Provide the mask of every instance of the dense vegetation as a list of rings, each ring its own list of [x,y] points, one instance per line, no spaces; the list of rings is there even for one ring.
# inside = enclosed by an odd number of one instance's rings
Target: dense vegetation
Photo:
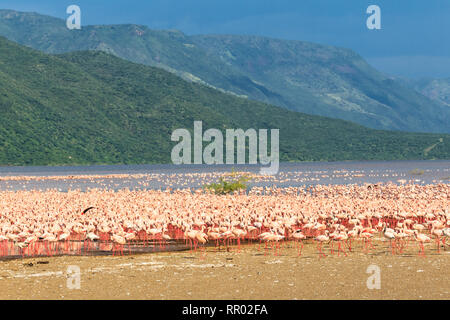
[[[350,122],[299,113],[226,94],[205,86],[185,81],[174,75],[161,69],[132,63],[102,52],[81,52],[52,56],[19,45],[0,37],[0,165],[106,164],[170,163],[171,148],[176,144],[170,140],[171,133],[178,128],[192,129],[194,120],[203,120],[203,130],[210,128],[224,129],[231,128],[280,129],[280,156],[282,161],[406,159],[450,159],[450,136],[443,134],[428,134],[393,132],[372,130]]]
[[[62,53],[85,50],[101,50],[131,61],[165,69],[189,80],[209,85],[227,92],[301,112],[349,120],[371,128],[426,132],[450,132],[450,108],[441,102],[446,99],[432,100],[395,80],[391,79],[372,68],[358,55],[350,50],[298,41],[289,41],[250,36],[189,36],[177,31],[160,31],[137,25],[83,26],[82,30],[70,31],[66,28],[64,20],[32,13],[23,13],[7,10],[0,10],[0,34],[14,41],[48,53]]]

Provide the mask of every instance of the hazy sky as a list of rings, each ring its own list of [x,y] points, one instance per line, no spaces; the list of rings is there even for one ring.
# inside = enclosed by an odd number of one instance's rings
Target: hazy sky
[[[108,24],[131,23],[141,24],[158,29],[177,29],[189,34],[253,34],[288,39],[304,40],[350,48],[359,53],[380,70],[395,75],[414,77],[450,77],[450,0],[289,0],[115,0],[33,0],[0,0],[0,7],[22,11],[33,11],[63,18],[67,17],[66,12],[67,6],[73,4],[80,5],[82,12],[82,24]],[[381,30],[368,30],[366,26],[366,9],[371,3],[381,7]]]

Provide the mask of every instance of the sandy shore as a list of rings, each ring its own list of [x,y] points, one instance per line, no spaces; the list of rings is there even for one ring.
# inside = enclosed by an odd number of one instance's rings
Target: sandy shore
[[[412,243],[403,254],[393,256],[386,248],[387,242],[376,242],[371,254],[364,253],[360,244],[346,257],[330,255],[330,248],[325,246],[326,258],[319,259],[315,245],[311,243],[305,245],[302,255],[298,257],[296,248],[293,243],[286,243],[280,254],[275,256],[272,250],[258,250],[258,245],[244,245],[239,253],[235,248],[229,252],[212,247],[205,253],[184,251],[184,252],[157,253],[118,257],[105,256],[93,257],[64,257],[24,259],[0,262],[0,299],[450,299],[450,249],[437,254],[435,246],[427,245],[425,258],[417,256],[417,245]],[[80,289],[67,289],[67,267],[77,265],[81,271]],[[370,274],[365,272],[371,264],[380,267],[381,288],[369,290],[366,283]]]

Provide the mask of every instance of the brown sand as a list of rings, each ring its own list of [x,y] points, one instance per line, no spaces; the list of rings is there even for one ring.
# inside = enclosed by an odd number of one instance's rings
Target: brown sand
[[[243,246],[239,254],[236,248],[228,252],[223,249],[219,253],[215,247],[208,248],[207,254],[190,251],[147,254],[119,257],[104,256],[94,257],[71,257],[35,258],[0,262],[0,299],[273,299],[450,299],[450,250],[438,252],[432,244],[426,246],[426,257],[417,257],[417,244],[411,244],[403,254],[393,256],[386,247],[386,242],[377,242],[371,254],[362,253],[361,243],[346,257],[330,255],[330,248],[325,246],[326,258],[318,259],[316,244],[306,244],[302,256],[298,257],[294,243],[286,243],[280,254],[276,256],[269,249],[266,254],[255,245]],[[81,268],[81,289],[67,289],[66,268],[72,264]],[[381,288],[369,290],[366,283],[369,276],[366,272],[369,265],[377,265],[381,271]]]

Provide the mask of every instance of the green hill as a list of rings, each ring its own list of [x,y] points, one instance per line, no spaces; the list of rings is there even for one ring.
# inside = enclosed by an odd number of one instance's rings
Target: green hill
[[[305,113],[349,120],[371,128],[410,131],[450,133],[450,109],[428,98],[411,88],[378,72],[351,50],[305,42],[271,39],[262,37],[213,35],[203,36],[188,36],[178,31],[152,30],[144,26],[133,25],[83,26],[82,30],[70,31],[66,28],[64,20],[33,13],[24,13],[8,10],[0,10],[0,34],[14,41],[48,53],[62,53],[85,50],[101,50],[134,62],[162,68],[178,75],[187,80],[208,85],[226,92]]]
[[[351,122],[304,114],[222,93],[209,87],[185,81],[174,75],[161,69],[132,63],[102,52],[78,52],[55,56],[46,54],[19,45],[0,37],[0,161],[1,165],[105,164],[170,163],[170,152],[175,143],[170,141],[170,135],[176,128],[193,128],[194,120],[202,120],[204,129],[211,128],[225,129],[230,128],[280,128],[280,144],[281,160],[286,161],[381,159],[450,159],[450,136],[443,134],[425,134],[379,131],[365,128]]]

